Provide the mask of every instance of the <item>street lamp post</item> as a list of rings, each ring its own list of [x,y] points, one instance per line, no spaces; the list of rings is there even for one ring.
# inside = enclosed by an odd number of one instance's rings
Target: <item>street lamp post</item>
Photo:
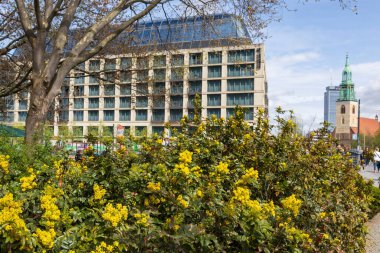
[[[357,139],[357,149],[359,152],[360,148],[360,98],[358,101],[358,124]]]

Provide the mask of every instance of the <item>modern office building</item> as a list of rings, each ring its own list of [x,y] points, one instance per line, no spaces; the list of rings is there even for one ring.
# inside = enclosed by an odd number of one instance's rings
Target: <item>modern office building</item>
[[[336,102],[339,98],[340,90],[340,86],[327,86],[324,95],[324,121],[329,123],[332,129],[334,129],[336,125]]]
[[[195,95],[199,94],[201,101],[203,119],[212,115],[226,118],[233,114],[236,105],[248,108],[245,117],[246,121],[252,123],[257,109],[263,107],[266,111],[268,105],[264,45],[253,43],[245,26],[240,19],[231,15],[216,15],[206,18],[195,17],[184,19],[176,19],[139,23],[133,32],[122,34],[116,42],[109,49],[108,53],[94,57],[72,71],[63,86],[62,90],[50,115],[50,122],[56,136],[66,129],[73,131],[75,136],[83,136],[106,129],[115,134],[119,125],[135,134],[145,131],[149,133],[161,133],[164,129],[164,124],[168,122],[176,127],[184,115],[193,116]],[[10,103],[7,120],[11,124],[24,124],[26,118],[28,105],[27,94],[23,98],[14,96]],[[129,39],[127,45],[122,44],[126,35]],[[80,69],[85,69],[85,74]]]

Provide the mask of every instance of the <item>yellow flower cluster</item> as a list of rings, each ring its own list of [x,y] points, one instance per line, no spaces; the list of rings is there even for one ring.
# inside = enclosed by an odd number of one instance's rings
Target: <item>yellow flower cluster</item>
[[[147,214],[143,213],[139,214],[141,213],[136,213],[135,215],[134,213],[134,217],[137,221],[136,222],[137,225],[140,225],[146,227],[148,226],[148,224],[150,216]]]
[[[32,189],[37,186],[37,183],[33,181],[36,179],[36,176],[33,171],[33,168],[29,168],[28,171],[30,174],[29,176],[20,178],[21,185],[22,191],[26,191],[27,190]]]
[[[179,160],[184,163],[187,164],[191,163],[192,159],[192,157],[193,153],[187,150],[184,151],[179,154]]]
[[[202,198],[203,196],[203,192],[201,190],[197,190],[196,195],[197,197]]]
[[[100,245],[96,246],[96,247],[95,251],[91,251],[91,253],[109,253],[114,252],[114,247],[118,247],[119,246],[119,242],[115,241],[114,243],[113,241],[113,245],[108,245],[104,242],[101,242]]]
[[[249,189],[241,187],[237,187],[233,192],[233,196],[231,199],[229,206],[233,208],[233,203],[240,202],[245,209],[252,215],[257,215],[261,212],[262,208],[260,204],[257,200],[251,200],[250,197],[250,193]]]
[[[10,156],[8,155],[0,155],[0,167],[6,175],[7,174],[9,173],[9,160]]]
[[[106,190],[102,188],[102,187],[97,184],[96,183],[93,187],[94,195],[94,200],[101,200],[106,193]]]
[[[190,170],[186,164],[182,163],[178,164],[176,164],[174,170],[174,172],[179,172],[183,174],[184,176],[188,176],[190,174]]]
[[[59,159],[61,160],[54,161],[54,167],[56,171],[56,178],[60,178],[62,176],[63,172],[63,168],[62,163],[63,163],[63,159]]]
[[[280,228],[284,228],[287,238],[288,239],[292,241],[302,241],[306,243],[311,243],[312,241],[309,234],[305,233],[301,230],[294,227],[290,227],[287,222],[283,222],[285,223],[280,223],[279,226]]]
[[[114,206],[110,203],[109,202],[106,206],[104,211],[102,215],[102,218],[107,221],[111,222],[112,226],[115,227],[123,220],[126,220],[128,216],[128,211],[126,207],[127,206],[122,206],[120,203],[116,204],[116,207],[112,207]]]
[[[262,206],[263,210],[263,214],[264,213],[271,216],[275,216],[275,207],[273,201],[268,202],[270,203],[264,203]]]
[[[302,204],[302,200],[296,198],[294,194],[292,194],[292,195],[282,200],[281,202],[284,207],[285,208],[291,211],[296,217],[299,213],[299,210]]]
[[[13,193],[7,193],[4,197],[0,198],[0,227],[4,227],[7,232],[8,230],[10,234],[17,237],[13,239],[18,239],[24,235],[28,230],[26,227],[25,221],[18,215],[22,213],[22,203],[19,201],[13,201]]]
[[[161,186],[160,182],[156,183],[150,182],[148,182],[147,187],[150,191],[156,192],[160,191],[161,187]]]
[[[57,208],[59,207],[54,203],[58,200],[54,196],[49,194],[46,194],[40,197],[41,205],[42,209],[46,210],[45,211],[42,217],[47,220],[43,223],[48,227],[54,227],[55,223],[56,220],[57,222],[60,218],[61,211]]]
[[[54,245],[54,239],[56,235],[55,229],[51,228],[49,230],[45,231],[38,228],[37,227],[36,233],[33,235],[38,238],[42,245],[49,249],[53,247]]]
[[[184,199],[183,198],[182,194],[181,196],[180,194],[177,198],[178,203],[184,208],[187,208],[189,205],[189,203]]]
[[[191,168],[191,172],[198,178],[201,177],[201,173],[203,172],[201,168],[198,166],[194,166],[195,167]]]
[[[258,171],[253,168],[251,168],[246,171],[246,173],[234,184],[237,185],[244,185],[248,183],[252,183],[250,182],[255,181],[258,179]]]
[[[219,163],[215,168],[218,173],[223,174],[228,174],[229,172],[228,165],[229,165],[228,163],[220,162]]]

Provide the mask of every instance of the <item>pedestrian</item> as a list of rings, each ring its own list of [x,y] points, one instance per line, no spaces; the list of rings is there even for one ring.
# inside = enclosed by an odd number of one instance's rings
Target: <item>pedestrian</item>
[[[379,149],[380,148],[376,147],[374,153],[374,171],[377,166],[378,173],[379,171],[380,173],[380,154]],[[375,166],[376,164],[376,167]]]
[[[77,150],[76,153],[75,157],[75,161],[78,162],[82,160],[82,150]]]

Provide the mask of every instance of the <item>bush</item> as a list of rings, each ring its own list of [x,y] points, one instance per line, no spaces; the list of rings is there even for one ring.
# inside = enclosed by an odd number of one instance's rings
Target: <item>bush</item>
[[[380,189],[376,187],[372,186],[371,190],[371,194],[372,198],[369,205],[369,218],[373,218],[376,214],[380,212]]]
[[[163,145],[161,136],[143,137],[136,139],[141,147],[138,153],[126,152],[124,147],[98,157],[92,156],[91,150],[85,152],[84,160],[77,163],[67,157],[65,153],[52,153],[49,147],[38,147],[32,159],[24,155],[23,146],[17,149],[4,143],[0,149],[3,155],[0,162],[0,244],[1,252],[43,252],[163,252],[364,252],[367,204],[371,188],[358,173],[348,155],[340,155],[325,127],[307,137],[297,134],[294,121],[278,116],[275,124],[271,126],[261,110],[254,128],[243,122],[244,112],[237,110],[235,117],[228,120],[213,118],[202,123],[196,114],[194,122],[184,118],[181,122],[181,128],[171,140],[169,145]]]

